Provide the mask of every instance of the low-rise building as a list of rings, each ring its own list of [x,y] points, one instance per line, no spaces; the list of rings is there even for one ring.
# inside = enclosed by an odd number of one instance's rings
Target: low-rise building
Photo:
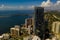
[[[15,25],[15,27],[11,28],[10,29],[11,35],[12,37],[16,37],[20,35],[20,26],[19,25]]]
[[[41,38],[35,35],[34,35],[32,39],[33,40],[41,40]]]
[[[27,29],[28,34],[32,34],[33,33],[33,29],[32,25],[29,25]]]
[[[23,37],[23,40],[29,40],[29,36],[25,37]]]
[[[3,36],[1,34],[0,39],[1,40],[3,40]]]
[[[6,33],[7,34],[2,34],[4,40],[8,40],[10,36],[10,35]]]

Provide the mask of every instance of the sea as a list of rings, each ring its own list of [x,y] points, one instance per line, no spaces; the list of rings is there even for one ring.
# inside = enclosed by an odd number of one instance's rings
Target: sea
[[[0,10],[0,34],[6,33],[10,32],[10,28],[15,26],[16,25],[20,25],[25,23],[25,19],[27,18],[31,18],[33,15],[34,11],[32,10]]]

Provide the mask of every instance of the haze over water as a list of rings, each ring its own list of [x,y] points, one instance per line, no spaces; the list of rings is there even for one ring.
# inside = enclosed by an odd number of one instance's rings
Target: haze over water
[[[25,23],[25,19],[30,17],[32,16],[28,16],[31,14],[33,14],[33,11],[31,10],[13,10],[5,11],[7,10],[3,11],[0,11],[0,34],[7,32],[9,32],[10,28],[13,27],[15,26],[13,25],[20,25]],[[30,14],[28,15],[26,14]],[[21,14],[21,15],[20,16],[20,14]]]

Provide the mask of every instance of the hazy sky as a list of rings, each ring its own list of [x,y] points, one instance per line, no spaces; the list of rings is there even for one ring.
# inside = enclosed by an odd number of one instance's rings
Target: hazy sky
[[[25,8],[30,9],[31,9],[35,6],[37,6],[42,5],[40,4],[44,1],[48,1],[46,0],[0,0],[0,10],[3,9],[27,9]],[[56,3],[57,0],[50,0],[51,2]]]
[[[38,5],[43,1],[47,1],[45,0],[0,0],[0,6],[1,4],[8,5],[14,5],[12,6],[16,5],[18,6],[21,5]],[[56,0],[51,0],[52,2],[56,2]]]

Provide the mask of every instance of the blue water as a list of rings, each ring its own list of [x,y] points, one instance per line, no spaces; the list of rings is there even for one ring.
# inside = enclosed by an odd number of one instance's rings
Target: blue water
[[[5,11],[0,11],[0,34],[4,33],[9,32],[10,28],[14,26],[15,25],[20,25],[25,23],[25,19],[28,18],[32,17],[33,16],[28,16],[31,14],[33,14],[33,11],[31,10],[3,10]],[[30,14],[29,15],[24,15],[26,14]],[[20,16],[20,14],[21,14],[21,15]]]

